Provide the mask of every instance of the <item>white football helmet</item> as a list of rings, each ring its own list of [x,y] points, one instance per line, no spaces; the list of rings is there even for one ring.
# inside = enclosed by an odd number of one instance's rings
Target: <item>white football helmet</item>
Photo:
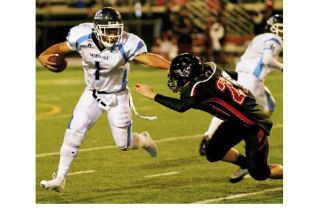
[[[267,20],[267,24],[266,26],[267,30],[273,33],[282,38],[283,38],[283,16],[278,14],[275,15],[271,17]]]

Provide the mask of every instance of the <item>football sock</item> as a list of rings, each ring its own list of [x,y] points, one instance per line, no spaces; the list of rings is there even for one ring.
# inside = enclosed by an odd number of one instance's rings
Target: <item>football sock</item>
[[[241,169],[243,169],[247,168],[247,162],[246,157],[241,154],[240,153],[238,159],[234,162],[232,162],[232,163],[241,167]]]
[[[128,150],[132,150],[147,146],[147,138],[144,136],[140,134],[136,133],[132,133],[132,138],[130,146],[129,145]]]
[[[73,161],[76,157],[78,152],[78,148],[79,148],[82,142],[84,135],[84,134],[75,130],[71,129],[67,129],[65,133],[64,139],[60,152],[60,158],[57,177],[60,178],[64,179],[66,176]]]

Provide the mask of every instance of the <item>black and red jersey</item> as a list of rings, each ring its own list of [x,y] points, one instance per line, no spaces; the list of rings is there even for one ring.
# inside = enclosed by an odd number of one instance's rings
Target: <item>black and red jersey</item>
[[[188,84],[181,88],[180,95],[180,99],[171,98],[157,94],[154,100],[163,105],[176,111],[183,112],[191,108],[203,110],[223,120],[233,120],[249,128],[258,126],[265,130],[268,135],[273,124],[264,112],[261,106],[257,104],[255,99],[251,92],[244,88],[239,84],[225,71],[218,67],[213,62],[209,62],[204,64],[204,69],[206,69],[206,73],[189,82]]]

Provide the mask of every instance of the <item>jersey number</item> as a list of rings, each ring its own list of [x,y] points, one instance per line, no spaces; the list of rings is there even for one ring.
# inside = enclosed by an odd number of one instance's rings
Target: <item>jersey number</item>
[[[219,77],[220,78],[216,81],[216,85],[218,89],[222,92],[224,92],[227,87],[232,96],[232,100],[237,103],[237,104],[242,105],[243,102],[246,96],[242,90],[240,89],[235,88],[232,83],[226,80],[225,78]]]
[[[95,80],[99,80],[100,76],[100,70],[101,70],[100,66],[100,62],[97,62],[96,60],[95,64],[96,68],[97,68],[95,72]]]

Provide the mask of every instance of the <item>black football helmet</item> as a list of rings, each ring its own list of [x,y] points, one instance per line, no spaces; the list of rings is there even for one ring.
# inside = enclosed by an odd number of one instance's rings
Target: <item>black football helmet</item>
[[[266,31],[271,32],[282,38],[283,36],[283,16],[278,14],[272,16],[267,20],[266,27]]]
[[[93,31],[96,37],[105,47],[110,48],[119,43],[123,33],[123,21],[120,13],[116,10],[110,7],[105,7],[97,12],[94,17],[93,24],[94,22],[94,29]]]
[[[169,71],[168,76],[169,80],[168,81],[168,86],[172,91],[176,93],[176,92],[180,91],[181,87],[182,87],[191,80],[203,73],[202,70],[202,66],[200,58],[189,53],[184,53],[182,54],[177,56],[172,60]]]

